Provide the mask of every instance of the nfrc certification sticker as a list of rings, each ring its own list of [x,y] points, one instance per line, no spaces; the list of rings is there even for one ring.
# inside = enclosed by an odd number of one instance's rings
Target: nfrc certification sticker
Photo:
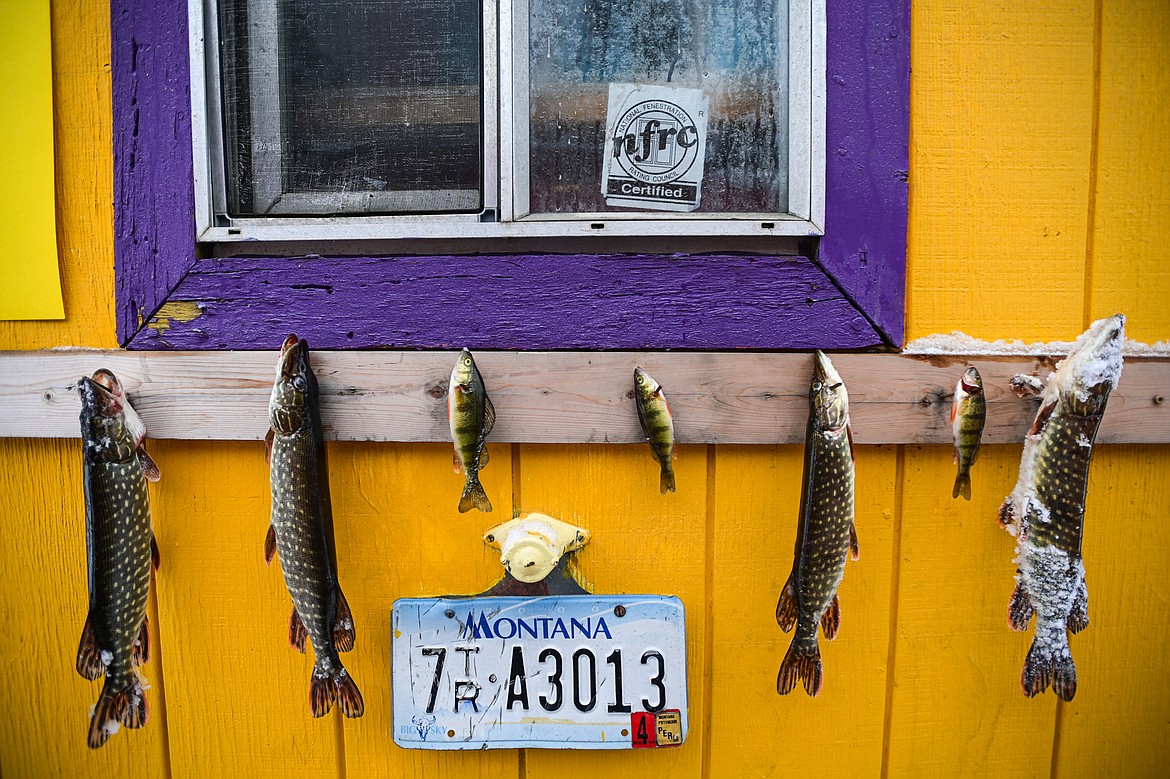
[[[607,205],[648,209],[689,212],[699,208],[707,134],[707,99],[701,90],[630,84],[611,84],[609,89],[606,144],[601,189]]]

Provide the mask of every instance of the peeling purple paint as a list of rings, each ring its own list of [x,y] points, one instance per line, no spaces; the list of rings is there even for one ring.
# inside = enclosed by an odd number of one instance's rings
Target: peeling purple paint
[[[119,341],[132,349],[271,348],[293,329],[321,348],[432,348],[458,345],[505,349],[731,349],[859,348],[902,341],[907,204],[909,0],[855,2],[828,0],[827,235],[819,244],[816,263],[800,257],[749,256],[543,255],[436,257],[349,257],[196,259],[186,3],[179,0],[112,0],[116,280]],[[197,301],[204,313],[188,323],[171,321],[169,329],[149,328],[151,316],[166,301]]]

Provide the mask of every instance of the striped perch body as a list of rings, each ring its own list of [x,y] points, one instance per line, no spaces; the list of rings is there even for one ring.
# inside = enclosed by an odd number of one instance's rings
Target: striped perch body
[[[475,508],[483,512],[492,512],[492,506],[479,479],[479,472],[489,461],[486,439],[495,424],[495,410],[488,396],[484,382],[470,351],[464,347],[450,376],[448,394],[448,414],[454,449],[453,471],[465,473],[465,486],[457,509],[463,514]]]
[[[675,454],[675,444],[672,414],[660,384],[639,367],[634,368],[634,391],[640,426],[651,448],[652,456],[661,465],[660,482],[660,494],[676,492],[676,483],[673,468],[673,461]]]

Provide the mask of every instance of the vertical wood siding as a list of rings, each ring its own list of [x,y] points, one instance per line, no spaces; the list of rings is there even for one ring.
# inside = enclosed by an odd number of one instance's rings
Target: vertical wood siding
[[[445,445],[330,444],[341,583],[354,612],[358,645],[346,660],[368,703],[365,718],[313,720],[308,714],[309,660],[286,646],[289,601],[277,566],[261,561],[269,497],[260,443],[155,442],[164,478],[150,490],[163,561],[152,600],[151,723],[141,732],[119,734],[97,753],[84,747],[88,711],[100,688],[77,677],[72,664],[87,605],[79,443],[71,440],[0,440],[0,555],[7,579],[0,591],[0,681],[10,703],[0,738],[0,772],[4,777],[221,776],[530,778],[583,773],[619,777],[759,777],[829,771],[844,776],[1155,776],[1170,760],[1170,598],[1165,597],[1165,561],[1170,555],[1170,447],[1101,446],[1093,463],[1084,547],[1093,622],[1071,642],[1082,681],[1072,704],[1022,697],[1017,682],[1030,637],[1007,629],[1005,613],[1012,584],[1013,540],[997,527],[994,512],[1014,482],[1019,446],[988,446],[974,471],[974,501],[950,500],[953,467],[947,447],[862,447],[858,453],[858,525],[862,559],[849,564],[841,591],[843,624],[836,642],[822,642],[826,685],[819,699],[774,694],[775,675],[789,640],[774,623],[775,600],[790,568],[800,483],[801,447],[684,446],[677,466],[679,493],[659,496],[656,467],[644,447],[495,445],[483,478],[497,511],[489,516],[455,512],[460,485]],[[1170,137],[1170,8],[1163,0],[1073,2],[1056,11],[956,0],[921,0],[914,4],[908,337],[959,329],[984,338],[1070,339],[1091,319],[1124,310],[1133,338],[1170,339],[1170,275],[1163,254],[1170,241],[1170,175],[1164,146]],[[657,753],[418,753],[392,746],[389,717],[389,607],[393,598],[478,591],[496,580],[499,562],[478,536],[514,510],[541,510],[585,526],[596,535],[579,560],[582,574],[598,592],[674,592],[687,604],[692,731],[684,749]],[[0,349],[114,345],[108,7],[99,0],[53,2],[59,243],[67,318],[63,323],[0,323]]]

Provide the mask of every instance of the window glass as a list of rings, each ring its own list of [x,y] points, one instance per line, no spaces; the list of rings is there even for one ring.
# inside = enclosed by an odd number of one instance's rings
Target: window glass
[[[475,212],[482,204],[481,4],[464,0],[219,0],[219,27],[226,209],[231,216]]]
[[[529,47],[530,163],[530,212],[565,214],[629,210],[607,204],[602,191],[610,84],[651,85],[700,90],[707,109],[705,156],[698,213],[782,213],[788,210],[788,0],[530,0]],[[646,139],[666,124],[666,120],[647,131]]]

